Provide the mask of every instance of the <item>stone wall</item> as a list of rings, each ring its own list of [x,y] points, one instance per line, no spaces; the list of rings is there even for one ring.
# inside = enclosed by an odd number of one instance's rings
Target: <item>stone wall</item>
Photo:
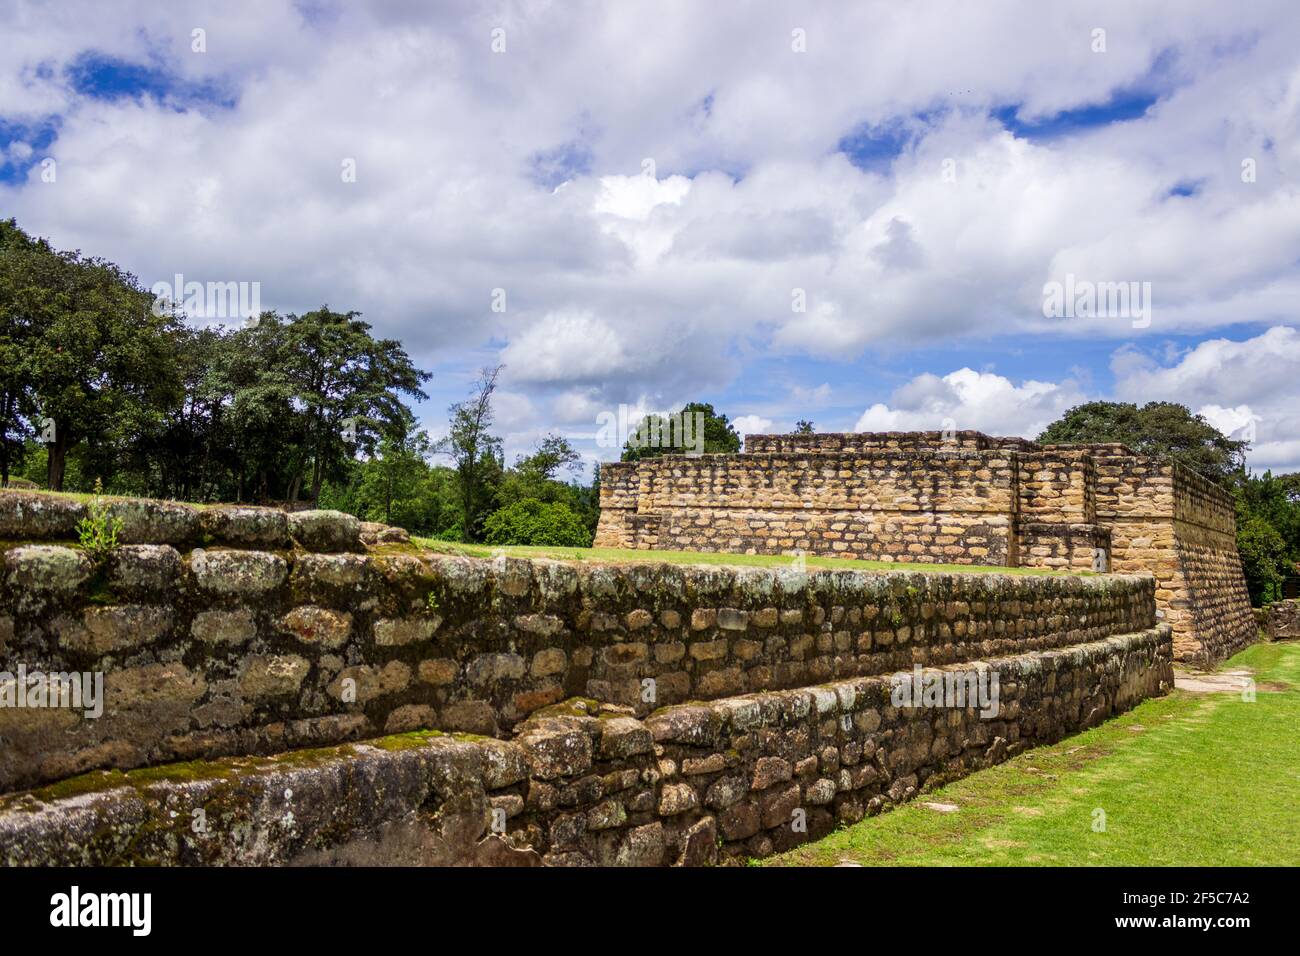
[[[119,547],[101,567],[69,544],[25,544],[4,549],[0,591],[0,673],[103,673],[106,707],[98,718],[70,708],[0,708],[0,790],[37,784],[84,771],[312,746],[425,727],[493,735],[502,733],[538,709],[577,694],[632,707],[637,714],[683,701],[802,686],[834,679],[1083,643],[1154,626],[1153,580],[1148,576],[1072,577],[779,570],[642,564],[620,566],[444,557],[400,545],[379,545],[364,553],[309,551],[296,539],[265,540],[293,547],[271,549],[138,543]],[[225,542],[254,535],[226,514]],[[250,510],[243,521],[282,521]]]
[[[98,559],[71,540],[86,507],[66,497],[3,492],[0,501],[0,852],[4,864],[188,863],[703,864],[764,855],[904,801],[922,790],[1097,722],[1171,686],[1171,629],[1156,619],[1157,582],[1150,574],[1094,576],[877,572],[483,559],[437,555],[411,545],[397,529],[369,528],[342,514],[113,501],[124,543]],[[934,674],[998,677],[997,704],[899,705],[890,690],[915,667]],[[16,706],[17,693],[58,687],[51,674],[102,675],[102,714],[77,706]],[[1073,472],[1045,463],[1041,480],[1075,486]],[[756,472],[723,466],[720,481],[756,481]],[[1021,466],[1016,462],[1000,495],[1012,501]],[[822,461],[800,480],[817,486]],[[951,453],[963,469],[972,451]],[[688,493],[669,481],[663,495]],[[933,495],[953,494],[936,478]]]
[[[1265,629],[1270,641],[1300,639],[1300,600],[1292,599],[1274,602],[1265,609]]]
[[[1119,444],[1041,446],[1026,440],[963,432],[748,435],[743,455],[668,456],[602,466],[601,515],[596,544],[610,547],[768,554],[802,553],[893,562],[964,564],[1152,573],[1157,578],[1157,603],[1173,627],[1176,656],[1206,666],[1226,657],[1256,637],[1236,547],[1233,501],[1229,492],[1175,463],[1145,459]]]
[[[621,709],[575,699],[539,712],[520,725],[514,740],[500,741],[423,732],[301,754],[114,774],[92,774],[35,792],[0,797],[0,859],[7,865],[228,864],[698,865],[766,856],[889,808],[924,790],[1097,723],[1169,688],[1172,682],[1168,626],[1051,651],[989,659],[980,668],[1000,675],[1000,711],[986,720],[972,707],[894,707],[891,678],[879,676],[662,708],[640,721]]]

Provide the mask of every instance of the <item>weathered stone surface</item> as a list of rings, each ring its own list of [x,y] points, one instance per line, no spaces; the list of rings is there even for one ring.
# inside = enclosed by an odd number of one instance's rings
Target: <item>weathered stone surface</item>
[[[116,539],[122,544],[160,544],[183,545],[196,539],[199,531],[199,511],[192,506],[173,502],[140,499],[111,499],[104,504],[109,518],[121,520],[121,526]]]
[[[718,779],[711,784],[705,794],[705,803],[710,807],[716,810],[724,809],[736,803],[748,794],[750,790],[748,781],[743,776],[726,776]]]
[[[330,696],[343,702],[365,704],[379,697],[403,691],[411,681],[411,668],[403,662],[393,661],[383,666],[359,665],[344,668],[330,684],[327,690]]]
[[[439,725],[449,730],[490,736],[499,733],[495,711],[489,702],[481,700],[468,700],[449,703],[439,712]]]
[[[97,656],[131,650],[160,640],[167,634],[172,622],[172,614],[169,608],[137,605],[95,606],[86,608],[78,618],[64,617],[54,622],[60,647],[67,651]]]
[[[671,741],[675,743],[685,743],[700,746],[710,746],[717,743],[722,727],[722,720],[719,714],[707,707],[681,706],[666,709],[652,714],[645,722],[656,742]]]
[[[223,545],[256,549],[278,550],[290,548],[292,544],[289,532],[289,521],[286,513],[277,509],[239,506],[221,506],[204,509],[199,515],[200,530],[215,542]]]
[[[536,653],[532,660],[530,671],[534,677],[543,677],[563,673],[567,665],[567,657],[564,651],[558,648],[544,648]]]
[[[692,786],[684,784],[668,784],[662,788],[658,808],[659,815],[667,817],[677,815],[696,808],[699,802],[698,795]]]
[[[82,553],[66,547],[50,545],[25,545],[5,551],[5,576],[8,587],[17,594],[19,604],[29,604],[33,598],[46,597],[66,599],[75,594],[90,577],[93,571],[92,562]]]
[[[602,830],[623,825],[627,820],[627,813],[621,802],[616,799],[607,799],[594,807],[587,813],[587,830]]]
[[[288,515],[289,530],[294,540],[307,550],[318,552],[357,552],[363,549],[361,538],[361,523],[356,517],[341,512],[325,510],[295,512]]]
[[[112,551],[108,584],[117,592],[130,597],[159,596],[169,594],[178,582],[181,570],[180,553],[171,545],[138,544],[120,546]]]
[[[600,720],[600,753],[603,758],[624,759],[651,752],[654,742],[650,732],[642,722],[626,717],[613,717]]]
[[[717,829],[716,820],[712,817],[706,816],[684,831],[680,839],[681,849],[675,865],[685,867],[707,866],[715,864],[717,857]]]
[[[665,843],[662,824],[656,822],[637,827],[629,831],[614,860],[615,865],[646,867],[662,865],[665,848]]]
[[[425,817],[436,826],[448,862],[473,863],[479,856],[546,848],[548,862],[590,861],[602,865],[698,865],[713,862],[719,850],[730,858],[771,853],[916,795],[927,776],[954,772],[940,739],[977,758],[963,772],[1088,723],[1091,711],[1067,710],[1064,701],[1112,699],[1120,709],[1161,688],[1171,647],[1168,629],[999,659],[1003,711],[991,724],[968,708],[956,708],[940,723],[924,708],[877,708],[891,693],[890,675],[819,684],[826,698],[815,704],[809,691],[780,691],[731,701],[667,708],[643,722],[596,701],[571,700],[523,722],[514,741],[423,736],[417,729],[435,718],[441,728],[452,730],[451,705],[490,723],[495,712],[485,700],[463,700],[436,711],[430,704],[401,702],[382,717],[386,729],[408,733],[376,748],[356,745],[357,760],[374,751],[408,756],[420,769],[406,805],[436,809]],[[106,755],[129,762],[154,744],[157,725],[176,735],[217,706],[229,689],[215,685],[209,703],[194,706],[208,689],[199,676],[175,662],[162,669],[129,669],[104,719]],[[349,839],[338,823],[408,796],[391,793],[392,779],[368,764],[360,771],[373,796],[352,807],[347,786],[334,779],[320,796],[321,843],[295,861],[356,860],[353,847],[341,856],[330,855]],[[277,668],[288,656],[259,654],[246,659],[238,689],[272,704],[297,677],[297,667]],[[0,754],[0,774],[14,749],[29,752],[76,726],[77,714],[40,714],[39,732],[23,730],[0,708],[0,733],[12,746]],[[31,806],[0,796],[0,854],[41,832]],[[406,689],[411,669],[393,660],[365,677],[371,693]],[[700,744],[700,713],[713,713],[717,720],[712,743]],[[165,862],[175,850],[145,842],[140,859]],[[84,858],[88,863],[113,860],[113,850],[100,841]],[[503,830],[495,850],[483,850],[488,820]],[[875,710],[880,725],[869,732],[853,716]],[[674,731],[655,743],[649,726],[656,720]],[[286,828],[269,838],[282,848],[297,830]],[[256,762],[244,762],[240,774],[257,774]],[[791,827],[801,809],[807,832]],[[177,808],[177,792],[168,791],[169,811]],[[142,790],[122,788],[119,792],[133,800]],[[203,805],[212,801],[200,791],[192,796]],[[206,777],[190,768],[191,783]],[[682,778],[676,767],[699,771]],[[289,860],[276,848],[270,859]],[[44,842],[32,853],[51,853]],[[750,780],[765,788],[750,793]]]
[[[441,618],[435,614],[425,616],[396,619],[383,618],[376,621],[374,625],[374,640],[377,645],[383,647],[403,646],[420,643],[426,643],[432,640],[441,623]]]
[[[779,757],[769,756],[759,758],[755,766],[751,786],[755,790],[764,790],[777,783],[792,780],[793,770],[789,761]]]
[[[319,589],[353,589],[366,588],[373,583],[373,568],[371,563],[364,555],[352,554],[308,554],[299,556],[294,565],[294,579],[297,586],[309,592]]]
[[[292,695],[298,691],[310,670],[310,663],[299,655],[256,655],[247,659],[244,670],[240,677],[240,690],[244,697],[254,701],[260,701]]]
[[[280,587],[287,577],[288,568],[283,558],[270,553],[253,551],[218,551],[195,549],[190,554],[190,566],[199,587],[213,594],[252,598],[259,597]]]
[[[471,660],[466,669],[466,675],[471,684],[480,685],[502,680],[518,680],[526,674],[526,664],[523,658],[516,654],[482,654]]]
[[[552,780],[562,777],[573,776],[589,769],[592,764],[592,753],[591,740],[582,730],[544,723],[525,728],[518,741],[525,749],[533,777],[543,780]]]
[[[312,605],[304,605],[292,609],[280,619],[280,627],[301,642],[331,649],[343,647],[348,641],[352,632],[352,616],[348,613]]]
[[[437,686],[452,684],[456,681],[460,673],[460,667],[455,660],[443,658],[423,660],[418,666],[419,681]]]
[[[147,788],[109,787],[74,798],[41,802],[27,797],[21,810],[0,802],[0,863],[7,865],[130,865],[145,861],[166,865],[539,865],[540,854],[485,831],[487,799],[468,766],[456,773],[436,775],[431,795],[427,768],[447,761],[447,751],[465,745],[437,736],[395,749],[358,745],[317,753],[309,759],[285,762],[270,758],[245,760],[238,775],[219,763],[206,772],[191,767],[172,778],[164,772],[154,774]],[[225,840],[194,832],[194,811],[202,808],[211,832],[229,834]],[[441,808],[435,816],[417,813],[430,796]]]
[[[255,615],[247,607],[234,610],[222,610],[202,611],[196,614],[191,625],[191,636],[196,640],[209,645],[217,645],[242,646],[248,643],[256,636],[257,629]]]
[[[527,614],[516,617],[514,623],[519,630],[543,637],[551,637],[561,633],[566,629],[563,620],[555,615],[539,614]]]
[[[46,540],[50,539],[77,540],[77,525],[86,515],[85,505],[73,499],[57,495],[4,490],[0,494],[0,540]]]

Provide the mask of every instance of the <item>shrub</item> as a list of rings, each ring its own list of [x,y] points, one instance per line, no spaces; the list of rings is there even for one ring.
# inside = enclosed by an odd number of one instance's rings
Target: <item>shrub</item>
[[[88,507],[88,516],[80,521],[77,526],[80,543],[92,559],[98,563],[103,562],[117,545],[117,536],[123,525],[122,518],[109,515],[107,506],[102,499],[102,481],[96,478],[94,496]]]
[[[1251,602],[1256,606],[1263,606],[1280,597],[1281,586],[1289,571],[1286,543],[1274,527],[1266,520],[1258,516],[1249,516],[1238,528],[1237,541]]]
[[[591,543],[591,535],[580,517],[567,506],[559,502],[545,503],[532,497],[514,503],[491,514],[484,525],[485,542],[496,545],[523,545],[577,547],[588,547]]]

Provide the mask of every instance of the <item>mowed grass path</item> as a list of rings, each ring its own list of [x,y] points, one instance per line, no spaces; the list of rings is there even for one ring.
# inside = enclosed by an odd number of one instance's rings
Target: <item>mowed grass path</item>
[[[819,841],[765,861],[766,865],[833,865],[846,860],[868,865],[1300,865],[1300,643],[1254,644],[1222,667],[1254,669],[1258,689],[1253,703],[1236,694],[1194,694],[1182,691],[1146,702],[1125,715],[1049,747],[1030,750],[1005,763],[926,794],[900,808],[836,832]],[[956,804],[960,810],[944,813],[921,805],[925,802]],[[1093,831],[1094,809],[1105,810],[1105,832]]]
[[[666,562],[680,564],[769,567],[790,567],[795,559],[788,555],[762,555],[660,550],[636,550],[605,548],[575,548],[540,546],[499,546],[456,543],[414,536],[413,541],[422,547],[444,554],[491,558],[500,553],[513,557],[613,563],[636,561]],[[803,559],[809,568],[940,573],[1001,573],[1034,575],[1057,574],[1088,574],[1088,572],[1068,572],[1037,568],[1010,568],[994,566],[906,563],[807,556]]]

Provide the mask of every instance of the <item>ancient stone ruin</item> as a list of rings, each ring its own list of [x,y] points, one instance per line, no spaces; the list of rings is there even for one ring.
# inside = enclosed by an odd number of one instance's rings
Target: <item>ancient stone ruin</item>
[[[885,561],[1145,572],[1155,575],[1157,607],[1173,629],[1175,658],[1208,667],[1252,641],[1257,632],[1236,547],[1234,502],[1230,492],[1177,463],[1141,457],[1122,445],[1040,445],[1021,438],[997,438],[973,431],[946,432],[750,435],[741,455],[666,456],[601,467],[601,515],[596,546],[764,554],[806,554]]]
[[[887,572],[478,559],[437,555],[341,515],[119,500],[110,507],[124,522],[120,546],[99,559],[75,543],[84,505],[60,496],[3,492],[0,498],[0,764],[0,859],[7,864],[212,864],[375,863],[696,865],[764,856],[886,809],[929,788],[1095,724],[1171,687],[1171,627],[1157,619],[1156,581],[1150,574],[1054,575]],[[102,677],[101,711],[57,699],[58,674]]]

